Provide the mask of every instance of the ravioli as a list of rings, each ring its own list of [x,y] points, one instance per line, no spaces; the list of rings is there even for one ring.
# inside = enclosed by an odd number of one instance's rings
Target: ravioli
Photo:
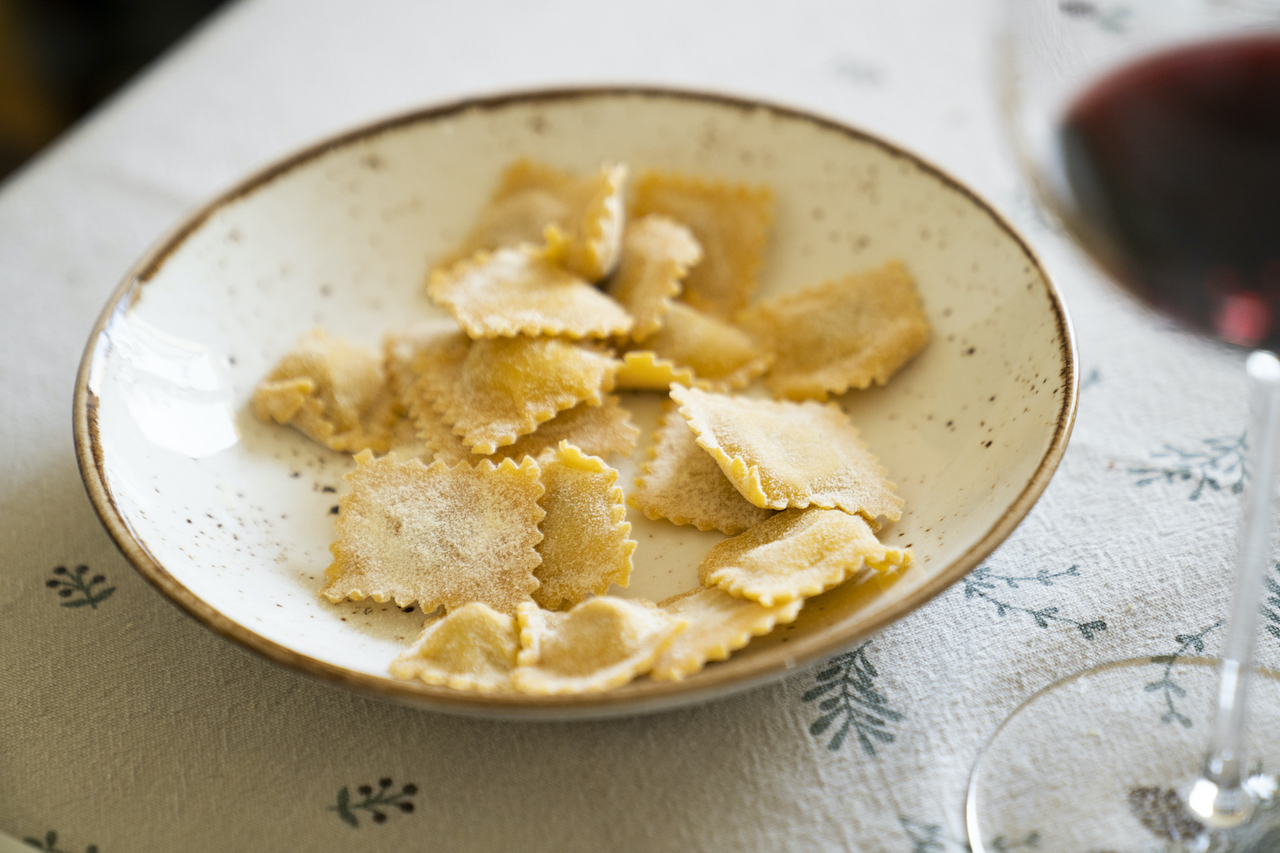
[[[440,613],[389,667],[394,677],[460,690],[560,695],[612,690],[647,672],[658,681],[683,679],[797,617],[806,600],[842,583],[910,566],[911,551],[883,546],[873,533],[883,519],[897,521],[904,503],[840,406],[812,401],[886,381],[927,341],[928,327],[911,277],[898,261],[751,307],[772,215],[773,195],[767,188],[650,171],[637,182],[626,211],[624,164],[579,174],[523,159],[510,165],[468,234],[428,277],[426,292],[455,322],[427,321],[385,336],[381,358],[316,331],[302,339],[253,395],[258,417],[289,423],[336,449],[363,449],[338,505],[332,556],[320,594],[333,603],[371,598]],[[649,517],[731,536],[710,549],[698,568],[700,587],[654,604],[608,595],[610,587],[629,585],[636,542],[626,518],[628,503]],[[626,497],[606,455],[633,452],[639,432],[613,389],[670,394],[633,492]],[[764,377],[777,400],[729,395]]]
[[[769,517],[771,510],[755,506],[743,497],[725,475],[716,460],[696,442],[696,437],[686,421],[667,404],[649,450],[649,458],[636,481],[636,487],[628,497],[628,502],[651,519],[665,518],[679,525],[692,525],[701,530],[715,529],[730,535],[739,533]]]
[[[732,652],[747,645],[753,637],[768,634],[778,625],[794,622],[803,604],[803,599],[796,599],[787,603],[769,606],[729,595],[718,588],[699,587],[659,602],[658,606],[671,615],[686,622],[687,626],[653,665],[650,677],[657,680],[679,680],[702,669],[707,662],[726,660]]]
[[[368,448],[383,452],[389,448],[392,428],[396,420],[395,399],[387,383],[386,374],[378,355],[338,338],[329,337],[325,331],[317,328],[304,334],[256,388],[252,398],[252,409],[260,420],[291,425],[309,437],[333,450],[355,452]]]
[[[592,281],[599,279],[614,267],[619,253],[624,221],[622,197],[627,173],[626,166],[605,166],[588,175],[578,175],[521,158],[507,168],[489,201],[460,245],[440,261],[446,267],[481,251],[488,251],[551,239],[555,249],[575,272]]]
[[[456,336],[458,329],[456,322],[441,319],[424,321],[406,329],[385,334],[383,343],[384,361],[389,386],[402,412],[409,413],[414,397],[414,388],[418,380],[418,374],[414,367],[418,355],[424,350],[440,344],[445,339]]]
[[[502,338],[470,341],[459,334],[423,351],[416,366],[419,375],[418,390],[419,398],[412,407],[416,419],[422,421],[430,405],[476,453],[491,454],[499,447],[515,443],[519,437],[534,432],[538,425],[581,403],[602,405],[605,393],[613,387],[618,362],[606,354],[555,338],[537,337]]]
[[[773,357],[741,330],[684,304],[674,303],[667,314],[663,327],[646,339],[643,348],[654,353],[656,357],[693,370],[697,380],[701,380],[719,390],[742,388],[767,370]]]
[[[739,320],[776,358],[765,380],[775,395],[793,399],[827,399],[828,394],[886,384],[891,375],[923,348],[929,337],[929,326],[911,276],[899,261],[890,261],[884,266],[757,304],[742,314]]]
[[[811,508],[785,510],[738,536],[720,543],[712,548],[699,566],[699,579],[704,586],[716,586],[732,596],[758,602],[766,606],[782,605],[817,595],[867,570],[888,571],[909,566],[912,559],[910,550],[887,547],[877,540],[864,518],[841,511]]]
[[[665,215],[689,228],[703,250],[703,259],[685,278],[682,298],[692,306],[723,320],[732,320],[749,302],[754,292],[770,226],[773,195],[767,187],[706,181],[698,178],[650,171],[639,178],[633,192],[631,215],[636,218],[654,214]]]
[[[463,606],[429,624],[410,648],[393,660],[388,669],[394,678],[406,680],[417,679],[429,684],[488,693],[511,690],[511,672],[515,668],[519,649],[519,634],[514,616],[498,612],[482,603],[474,602]]]
[[[448,267],[479,252],[514,247],[523,244],[537,244],[542,242],[545,229],[553,223],[567,219],[570,213],[569,203],[551,191],[537,187],[528,187],[503,196],[496,194],[481,211],[471,229],[456,248],[438,259],[437,267]]]
[[[537,527],[545,514],[537,502],[544,492],[536,462],[527,458],[520,466],[507,459],[497,466],[485,460],[475,466],[459,464],[450,468],[440,459],[427,466],[415,458],[402,463],[389,456],[376,459],[368,450],[356,456],[357,468],[346,476],[352,490],[340,499],[336,525],[337,539],[330,547],[333,557],[321,594],[333,603],[370,597],[379,602],[393,600],[400,608],[417,603],[425,613],[443,605],[447,612],[478,601],[501,613],[513,614],[539,585],[532,572],[541,561],[535,546],[543,539]]]
[[[636,542],[628,537],[632,527],[627,521],[623,491],[617,486],[618,472],[596,457],[587,455],[566,441],[540,458],[541,478],[546,491],[539,502],[546,514],[540,526],[543,538],[537,549],[543,561],[534,573],[541,584],[532,596],[539,606],[552,610],[579,603],[592,594],[604,594],[612,583],[624,588],[628,585]]]
[[[534,694],[586,693],[616,688],[647,672],[685,626],[684,622],[649,604],[612,597],[598,597],[587,600],[565,613],[552,613],[528,603],[520,607],[517,618],[521,633],[521,649],[512,679],[517,690]]]
[[[629,336],[633,341],[640,342],[660,328],[673,298],[680,293],[684,277],[702,258],[701,247],[688,228],[667,217],[651,215],[633,222],[626,229],[619,269],[607,286],[607,291],[635,320]]]
[[[629,333],[633,320],[618,303],[580,277],[549,260],[544,251],[524,246],[490,253],[481,252],[444,270],[435,270],[430,277],[427,291],[431,299],[451,313],[471,338],[511,337],[519,335],[556,335],[571,338],[602,338]]]
[[[518,460],[525,456],[536,457],[566,440],[587,454],[604,457],[617,453],[627,456],[634,450],[640,431],[632,422],[628,410],[622,407],[617,396],[606,393],[600,406],[583,403],[561,412],[551,419],[538,425],[536,430],[517,439],[515,443],[500,447],[486,457],[496,462],[506,458]],[[465,461],[475,462],[484,457],[473,452],[434,409],[428,406],[416,420],[419,436],[436,457],[450,462]]]
[[[896,487],[885,478],[885,471],[864,444],[847,416],[835,403],[798,403],[726,396],[673,385],[670,393],[697,437],[698,444],[710,453],[739,492],[754,505],[776,509],[815,507],[840,509],[861,515],[878,528],[878,517],[898,521],[904,501],[893,493]]]
[[[622,364],[616,375],[616,389],[623,391],[667,391],[672,382],[684,385],[702,385],[691,368],[679,366],[673,362],[659,357],[653,351],[641,350],[622,353]]]
[[[624,165],[605,166],[583,186],[580,211],[565,224],[551,223],[544,231],[548,258],[592,282],[599,281],[614,270],[620,258],[625,222],[623,199],[628,170]]]

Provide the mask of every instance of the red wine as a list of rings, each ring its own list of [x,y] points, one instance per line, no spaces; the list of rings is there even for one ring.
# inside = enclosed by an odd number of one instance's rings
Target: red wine
[[[1120,69],[1084,92],[1069,108],[1062,129],[1065,171],[1075,204],[1072,224],[1089,247],[1132,290],[1159,310],[1220,338],[1248,346],[1280,347],[1280,34],[1201,43],[1162,52]]]

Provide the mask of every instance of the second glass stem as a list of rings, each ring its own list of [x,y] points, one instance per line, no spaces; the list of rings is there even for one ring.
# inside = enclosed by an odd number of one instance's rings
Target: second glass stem
[[[1188,799],[1189,807],[1210,825],[1223,828],[1238,825],[1248,819],[1254,803],[1245,786],[1244,739],[1248,684],[1252,670],[1259,602],[1270,553],[1277,449],[1277,429],[1280,425],[1280,359],[1268,351],[1252,352],[1246,365],[1249,382],[1250,419],[1247,436],[1248,446],[1245,464],[1248,478],[1243,504],[1243,515],[1235,568],[1235,591],[1221,667],[1215,719],[1200,778],[1193,784]]]

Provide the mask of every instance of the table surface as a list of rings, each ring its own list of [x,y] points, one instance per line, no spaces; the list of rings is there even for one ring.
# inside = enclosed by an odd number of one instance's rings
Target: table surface
[[[1103,660],[1172,654],[1199,632],[1213,655],[1221,640],[1237,496],[1232,491],[1245,419],[1243,354],[1187,336],[1115,294],[1034,209],[1000,138],[991,81],[992,12],[984,2],[804,0],[783,5],[729,1],[412,3],[407,0],[247,0],[228,8],[2,187],[0,207],[0,663],[7,700],[0,704],[0,829],[60,851],[395,850],[811,850],[956,851],[964,849],[963,805],[968,773],[982,745],[1010,710],[1047,682]],[[821,712],[809,695],[825,665],[800,671],[779,684],[697,708],[636,719],[576,724],[513,724],[436,715],[348,693],[271,665],[184,617],[129,567],[101,528],[81,485],[71,445],[71,396],[77,363],[95,316],[127,266],[186,211],[246,173],[316,138],[389,113],[472,94],[578,82],[645,82],[718,90],[789,103],[865,127],[923,154],[974,187],[1024,231],[1059,284],[1077,326],[1083,383],[1075,434],[1055,479],[1024,523],[974,575],[856,649],[856,659],[892,711],[879,739],[810,733]],[[394,810],[379,824],[364,810],[354,828],[337,817],[337,795],[385,780],[415,787],[412,812]],[[57,567],[83,566],[114,592],[91,606],[70,607],[48,585]],[[1280,634],[1261,636],[1260,662],[1280,665]],[[1150,695],[1151,722],[1160,727],[1164,700]],[[1203,725],[1204,708],[1182,709]]]

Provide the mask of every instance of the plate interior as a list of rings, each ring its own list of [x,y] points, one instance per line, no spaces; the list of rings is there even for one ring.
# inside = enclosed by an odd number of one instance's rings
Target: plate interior
[[[521,155],[579,171],[621,160],[638,172],[653,168],[770,185],[776,196],[774,235],[761,274],[761,296],[791,291],[899,257],[916,278],[934,333],[929,346],[885,387],[839,398],[907,500],[905,514],[881,538],[914,549],[917,564],[895,582],[845,586],[809,602],[796,622],[679,685],[659,685],[643,679],[620,691],[694,698],[709,674],[778,653],[777,646],[837,632],[847,641],[903,601],[920,600],[1006,516],[1061,438],[1073,381],[1068,333],[1048,282],[1016,237],[969,194],[912,158],[847,130],[771,109],[651,93],[600,93],[515,100],[410,119],[315,150],[221,201],[146,265],[93,344],[90,391],[96,395],[96,437],[106,490],[132,536],[172,578],[228,620],[300,655],[412,690],[386,676],[386,665],[419,632],[423,614],[369,601],[334,606],[316,595],[330,557],[333,514],[351,462],[287,428],[257,423],[246,407],[253,388],[295,338],[314,326],[376,348],[385,332],[437,314],[422,290],[428,265],[469,227],[504,164]],[[697,561],[722,535],[650,520],[630,510],[637,548],[632,585],[620,594],[658,599],[697,585]],[[630,395],[623,399],[645,431],[632,460],[612,459],[628,489],[647,448],[658,408],[655,396]]]

